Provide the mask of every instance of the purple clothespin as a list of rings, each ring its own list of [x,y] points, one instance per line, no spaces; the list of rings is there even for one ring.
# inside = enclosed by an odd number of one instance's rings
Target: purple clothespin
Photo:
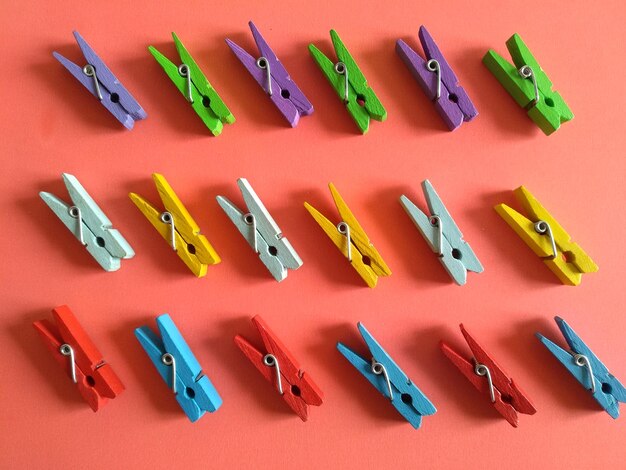
[[[454,130],[460,126],[463,121],[470,121],[479,114],[464,89],[459,85],[459,81],[434,41],[424,26],[419,28],[419,38],[427,58],[426,60],[400,39],[396,43],[396,51],[426,94],[434,103],[437,110],[450,130]]]
[[[257,29],[251,20],[249,25],[261,56],[257,60],[230,39],[225,40],[232,51],[257,82],[269,96],[272,101],[292,127],[297,126],[301,115],[310,115],[313,111],[313,106],[291,78],[288,73]]]
[[[146,119],[147,114],[139,104],[117,79],[106,65],[78,32],[74,31],[73,33],[87,63],[84,67],[77,65],[55,51],[53,55],[90,93],[96,97],[111,114],[128,129],[132,129],[136,120]]]

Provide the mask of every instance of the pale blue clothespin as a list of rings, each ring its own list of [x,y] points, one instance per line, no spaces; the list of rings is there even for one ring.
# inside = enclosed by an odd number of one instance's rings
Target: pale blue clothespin
[[[436,412],[436,408],[430,401],[399,367],[362,324],[358,322],[357,326],[362,337],[370,350],[371,358],[367,359],[360,356],[342,343],[337,343],[337,349],[382,395],[386,397],[401,415],[417,430],[421,425],[422,416],[432,415]]]
[[[287,277],[288,269],[298,269],[303,263],[301,259],[263,204],[249,183],[245,178],[239,178],[237,182],[247,208],[245,213],[224,196],[217,196],[217,201],[224,211],[264,264],[277,281],[281,281]]]
[[[39,192],[40,196],[55,214],[75,236],[105,271],[117,271],[121,265],[121,259],[128,259],[134,256],[134,251],[118,230],[114,229],[111,222],[79,182],[74,175],[65,173],[61,174],[73,204],[71,206],[49,192]]]
[[[222,404],[222,399],[208,377],[203,374],[201,367],[171,318],[167,313],[155,318],[161,337],[159,337],[147,326],[138,327],[135,331],[135,335],[165,382],[174,394],[179,404],[190,420],[194,422],[201,418],[206,411],[215,412]]]
[[[73,33],[87,64],[83,66],[77,65],[57,52],[53,52],[53,56],[120,122],[128,129],[132,129],[136,120],[146,119],[147,115],[141,106],[110,70],[78,32],[74,31]]]
[[[557,316],[555,320],[571,351],[565,350],[539,333],[535,335],[552,354],[556,357],[584,388],[591,392],[592,396],[609,415],[615,419],[619,418],[619,402],[626,403],[626,388],[609,371],[593,352],[564,320]]]
[[[431,215],[424,214],[405,194],[400,197],[400,202],[407,213],[431,248],[439,257],[440,261],[451,277],[459,285],[465,285],[467,278],[467,271],[481,273],[484,269],[480,262],[468,243],[464,241],[462,233],[452,218],[432,185],[427,179],[422,182],[422,187]]]

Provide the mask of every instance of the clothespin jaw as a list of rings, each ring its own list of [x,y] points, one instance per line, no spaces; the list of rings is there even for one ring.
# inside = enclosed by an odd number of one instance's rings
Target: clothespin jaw
[[[141,196],[135,193],[130,193],[130,198],[142,213],[159,233],[170,245],[180,258],[197,277],[202,277],[206,275],[208,265],[218,264],[221,260],[219,256],[205,236],[200,234],[200,228],[180,200],[163,175],[156,173],[152,176],[164,207],[164,211],[158,210]]]
[[[570,351],[565,350],[541,334],[536,332],[536,336],[541,342],[576,379],[586,390],[590,391],[593,397],[604,410],[614,419],[619,418],[619,402],[626,403],[626,389],[615,376],[610,373],[608,369],[568,324],[565,320],[556,315],[555,320],[562,334],[569,346]]]
[[[46,346],[57,362],[74,382],[78,391],[95,413],[111,399],[115,398],[126,389],[109,364],[105,362],[102,354],[89,337],[68,306],[64,305],[52,309],[53,321],[45,319],[34,322],[33,326]]]
[[[181,65],[177,65],[172,62],[154,47],[150,45],[148,49],[170,79],[191,105],[193,109],[213,135],[217,136],[222,133],[224,123],[231,124],[235,122],[235,118],[208,80],[176,34],[172,33],[174,42],[181,61]]]
[[[334,201],[342,221],[336,226],[306,201],[304,206],[327,235],[350,262],[352,266],[359,274],[369,287],[373,288],[377,285],[378,277],[391,275],[391,271],[371,242],[363,229],[333,184],[329,183],[329,187]]]
[[[268,382],[272,384],[290,408],[305,422],[308,418],[308,406],[320,406],[323,401],[323,394],[321,390],[313,381],[310,375],[302,369],[294,357],[287,349],[278,337],[273,333],[265,322],[260,316],[256,315],[252,320],[262,339],[266,352],[262,352],[240,335],[235,336],[234,341],[237,346]]]
[[[299,88],[258,30],[251,20],[249,24],[260,55],[256,59],[233,41],[229,39],[225,40],[230,49],[268,96],[292,127],[296,127],[301,116],[313,114],[313,106]]]
[[[444,354],[459,370],[481,394],[488,396],[496,410],[514,427],[518,427],[518,413],[531,415],[536,413],[536,409],[529,399],[516,382],[513,381],[495,361],[474,339],[461,324],[460,329],[473,355],[469,360],[442,340],[440,344],[440,348]]]
[[[465,285],[467,278],[467,271],[481,273],[484,269],[477,257],[468,243],[463,239],[463,235],[444,205],[429,180],[424,180],[421,185],[428,204],[430,215],[423,213],[405,194],[400,197],[401,204],[428,244],[433,252],[437,253],[442,264],[452,279],[459,285]]]
[[[367,132],[369,128],[370,118],[383,122],[387,117],[387,112],[374,92],[369,86],[365,77],[335,30],[331,30],[330,35],[338,60],[336,64],[326,56],[313,44],[309,44],[309,50],[314,59],[338,95],[343,101],[349,113],[363,134]]]
[[[104,270],[110,272],[118,270],[121,266],[121,260],[133,258],[135,252],[119,231],[113,228],[112,223],[76,178],[72,174],[63,173],[62,177],[73,204],[68,204],[56,196],[48,192],[39,192],[40,196],[53,212],[74,235]]]
[[[53,55],[92,95],[96,97],[105,108],[121,123],[129,130],[133,128],[135,121],[147,118],[147,114],[126,88],[120,82],[106,65],[78,32],[73,31],[75,38],[87,63],[84,67],[79,66],[55,51]]]
[[[560,128],[560,124],[573,119],[574,115],[559,93],[552,90],[552,83],[519,35],[515,34],[505,43],[514,63],[513,65],[493,50],[489,50],[483,58],[483,63],[520,106],[527,110],[529,116],[545,134],[549,135]]]
[[[155,318],[160,336],[156,334],[147,326],[138,327],[135,331],[135,335],[153,364],[165,382],[175,395],[177,401],[190,420],[194,422],[201,418],[206,412],[215,412],[222,404],[222,399],[208,377],[204,374],[200,365],[175,324],[167,313]]]
[[[461,126],[464,121],[469,122],[477,116],[478,112],[465,90],[460,86],[459,81],[435,42],[424,26],[420,26],[419,37],[426,56],[426,60],[401,39],[396,42],[396,51],[427,96],[434,104],[435,108],[451,131]]]
[[[381,394],[386,397],[401,415],[416,429],[420,428],[423,416],[436,414],[436,408],[417,386],[411,381],[370,333],[360,321],[357,326],[360,333],[368,347],[371,355],[370,359],[363,358],[341,342],[337,342],[337,349]]]
[[[531,193],[523,185],[513,191],[515,195],[531,219],[524,216],[505,204],[499,204],[494,207],[497,212],[532,250],[537,256],[541,257],[550,270],[558,277],[563,284],[575,286],[581,283],[583,274],[598,271],[598,267],[582,248],[577,244],[571,241],[571,237],[565,230]]]
[[[233,203],[224,196],[217,196],[217,202],[242,235],[277,281],[282,281],[287,277],[288,269],[298,269],[303,263],[300,257],[287,239],[251,186],[247,179],[241,177],[237,182],[247,207],[246,212],[242,211]]]

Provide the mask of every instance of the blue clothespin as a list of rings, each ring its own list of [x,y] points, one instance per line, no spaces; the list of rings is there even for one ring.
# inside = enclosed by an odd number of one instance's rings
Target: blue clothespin
[[[433,251],[439,256],[440,261],[451,277],[459,285],[465,285],[468,271],[479,273],[483,272],[483,267],[470,246],[464,239],[460,230],[452,218],[429,180],[423,180],[422,187],[431,215],[424,214],[405,194],[400,197],[400,202],[403,207]]]
[[[80,35],[76,30],[73,33],[86,61],[86,65],[82,67],[72,62],[57,52],[53,52],[53,56],[93,95],[97,98],[106,109],[121,123],[129,130],[133,128],[135,121],[144,119],[148,116],[140,105],[119,81],[111,71],[84,39]]]
[[[576,379],[581,385],[591,392],[593,397],[608,414],[616,420],[619,416],[619,402],[626,403],[626,388],[609,371],[606,367],[563,319],[557,316],[555,320],[572,352],[565,350],[539,333],[535,335]]]
[[[208,377],[203,374],[201,367],[171,318],[168,314],[162,314],[156,320],[161,339],[147,326],[143,326],[135,330],[135,335],[162,377],[168,386],[174,393],[179,404],[193,423],[203,416],[206,411],[215,412],[222,404],[222,399]]]
[[[135,252],[119,231],[113,228],[112,223],[76,178],[72,174],[63,173],[62,177],[73,204],[68,204],[56,196],[48,192],[39,192],[40,196],[53,212],[74,235],[104,270],[111,272],[119,269],[121,265],[121,260],[132,258]]]
[[[417,430],[421,425],[422,417],[436,413],[436,408],[422,392],[412,382],[361,323],[356,325],[371,353],[371,359],[364,359],[342,343],[337,343],[337,349],[382,395],[389,399],[398,412]]]

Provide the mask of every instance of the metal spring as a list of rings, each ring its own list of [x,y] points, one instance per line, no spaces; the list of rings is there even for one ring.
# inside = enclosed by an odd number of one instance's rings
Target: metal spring
[[[587,367],[589,377],[591,381],[591,393],[595,393],[596,388],[595,383],[595,379],[590,361],[589,361],[588,357],[582,354],[576,354],[573,356],[577,366],[583,367]]]
[[[440,217],[436,215],[434,215],[430,217],[430,223],[438,228],[438,244],[437,253],[439,257],[443,256],[443,231],[442,222]]]
[[[87,64],[82,69],[84,74],[89,77],[92,77],[94,85],[95,91],[100,102],[103,98],[100,88],[97,76],[96,75],[96,71],[95,67],[91,64]]]
[[[258,236],[256,218],[253,213],[248,213],[243,216],[243,218],[244,222],[248,225],[252,227],[254,238],[254,244],[253,246],[255,253],[259,254],[258,243]]]
[[[475,366],[474,371],[476,375],[482,376],[486,376],[488,383],[491,401],[493,403],[495,403],[495,392],[490,371],[488,367],[483,364],[478,363],[474,358]]]
[[[176,381],[177,374],[176,373],[176,361],[174,357],[171,353],[166,353],[161,356],[161,360],[164,365],[172,367],[172,373],[171,388],[174,394],[178,393],[177,392]]]
[[[188,65],[183,63],[178,67],[178,71],[180,75],[186,79],[186,98],[189,103],[193,103],[194,102],[192,94],[192,84],[190,70]]]
[[[282,385],[282,380],[279,363],[274,355],[268,353],[264,356],[263,361],[266,366],[271,367],[275,367],[276,371],[276,378],[279,392],[282,396],[284,393]]]
[[[73,348],[67,343],[60,346],[59,350],[62,355],[69,357],[70,366],[73,383],[77,383],[76,374],[75,356]]]
[[[170,245],[175,252],[176,250],[175,224],[173,215],[169,211],[165,211],[160,214],[159,219],[164,223],[170,225]]]
[[[437,74],[437,83],[436,100],[439,100],[441,96],[441,87],[442,81],[441,74],[441,70],[439,62],[435,59],[431,59],[425,64],[428,70]]]
[[[555,241],[554,236],[549,223],[543,220],[539,220],[534,224],[534,228],[536,232],[543,235],[544,234],[548,235],[552,248],[553,254],[548,258],[554,260],[557,256],[557,250]]]
[[[335,72],[341,75],[344,75],[344,94],[343,98],[344,104],[347,104],[349,100],[349,77],[348,70],[346,66],[343,62],[337,62],[334,67]]]
[[[534,106],[538,103],[539,99],[539,95],[538,86],[534,72],[529,65],[524,65],[518,69],[519,75],[525,79],[530,79],[533,84],[535,97],[531,105]]]
[[[341,222],[337,225],[337,229],[340,234],[345,235],[346,239],[347,247],[347,256],[349,261],[352,262],[352,248],[350,228],[346,222]]]
[[[269,62],[266,58],[262,56],[256,61],[256,65],[261,69],[265,70],[266,74],[266,78],[267,86],[266,90],[268,95],[272,96],[273,93],[272,88],[271,75],[271,71]]]
[[[82,221],[82,216],[80,208],[76,206],[71,206],[68,210],[69,215],[74,218],[77,219],[78,237],[82,245],[86,245],[84,239],[84,235]]]
[[[393,393],[390,380],[386,369],[384,365],[372,358],[371,361],[371,371],[376,375],[381,375],[385,378],[389,396],[391,402],[393,399]]]

